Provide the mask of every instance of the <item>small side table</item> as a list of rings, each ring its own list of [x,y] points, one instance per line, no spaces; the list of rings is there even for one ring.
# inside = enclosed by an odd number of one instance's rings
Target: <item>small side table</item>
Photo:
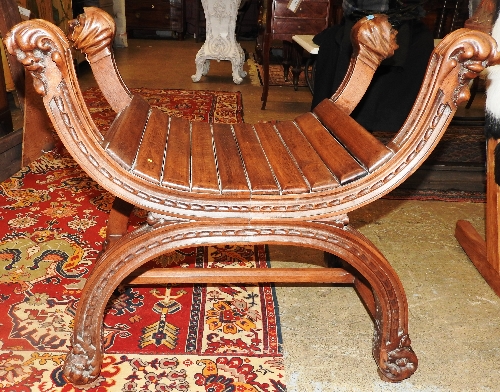
[[[306,82],[312,94],[314,90],[314,63],[320,47],[313,42],[314,35],[295,35],[291,37],[293,41],[304,50],[310,54],[310,55],[306,61],[304,68]],[[294,78],[293,81],[295,89],[297,89],[298,82],[298,78],[300,74],[300,56],[299,56],[296,67],[298,68],[293,74]]]
[[[202,76],[207,74],[209,70],[210,59],[214,59],[218,61],[227,60],[231,62],[232,66],[232,74],[234,83],[239,84],[247,74],[243,69],[243,65],[245,61],[245,55],[243,50],[240,45],[236,40],[235,27],[236,29],[236,21],[241,0],[202,0],[202,5],[204,10],[206,22],[206,38],[205,42],[197,54],[195,59],[196,69],[196,74],[192,76],[193,82],[198,82]]]

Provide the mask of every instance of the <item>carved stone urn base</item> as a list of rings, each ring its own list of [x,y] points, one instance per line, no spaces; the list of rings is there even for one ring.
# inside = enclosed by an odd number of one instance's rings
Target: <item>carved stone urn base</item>
[[[235,33],[236,21],[238,10],[241,0],[202,0],[202,3],[206,19],[206,40],[202,47],[198,52],[195,59],[196,69],[196,74],[192,76],[193,82],[198,82],[202,77],[208,73],[210,65],[210,60],[224,61],[230,61],[232,65],[232,74],[234,83],[239,84],[247,74],[243,69],[243,65],[245,61],[245,56],[244,52],[236,39]]]

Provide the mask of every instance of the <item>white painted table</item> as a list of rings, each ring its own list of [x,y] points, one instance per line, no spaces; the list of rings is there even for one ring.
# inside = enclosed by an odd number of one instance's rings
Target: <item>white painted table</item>
[[[202,5],[205,13],[206,23],[206,38],[205,42],[197,54],[195,59],[196,69],[196,74],[192,76],[193,82],[198,82],[202,76],[208,73],[211,59],[219,61],[224,60],[230,61],[232,65],[232,74],[234,83],[239,84],[247,74],[243,69],[243,65],[245,61],[245,55],[243,50],[237,41],[235,32],[237,15],[241,0],[202,0]]]
[[[317,55],[320,47],[313,42],[314,35],[294,35],[293,37],[292,35],[292,40],[297,43],[305,50],[309,53],[312,54]]]

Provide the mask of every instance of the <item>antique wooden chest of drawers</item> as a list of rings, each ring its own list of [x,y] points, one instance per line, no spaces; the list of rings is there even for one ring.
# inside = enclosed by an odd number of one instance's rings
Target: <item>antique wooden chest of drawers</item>
[[[127,31],[133,35],[133,31],[170,31],[175,32],[182,37],[184,30],[184,0],[126,0],[126,7],[125,5]]]
[[[271,4],[271,12],[268,16],[270,19],[270,32],[273,39],[291,41],[292,35],[306,35],[319,33],[328,26],[330,6],[330,0],[302,0],[297,8],[296,12],[291,11],[288,7],[289,0],[272,0],[267,2]]]
[[[336,0],[305,0],[297,1],[299,4],[293,12],[288,6],[291,2],[290,0],[263,0],[260,17],[260,33],[257,43],[256,52],[259,62],[262,62],[263,68],[263,81],[262,108],[265,108],[267,100],[269,80],[269,52],[271,48],[271,42],[275,40],[282,40],[283,52],[284,79],[288,79],[288,73],[291,63],[297,64],[292,70],[295,80],[300,72],[298,65],[300,55],[292,43],[292,35],[314,35],[320,32],[329,26],[332,18],[331,14],[332,8],[332,3]]]

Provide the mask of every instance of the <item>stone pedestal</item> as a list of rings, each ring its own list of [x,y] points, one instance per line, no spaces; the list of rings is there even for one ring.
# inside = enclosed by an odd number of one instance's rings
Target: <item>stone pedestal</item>
[[[236,39],[235,31],[237,15],[241,0],[202,0],[206,21],[206,38],[205,42],[197,54],[195,59],[196,69],[196,74],[192,76],[193,82],[198,82],[202,76],[208,73],[211,59],[219,61],[224,60],[230,61],[232,65],[232,74],[234,83],[240,84],[247,73],[243,70],[243,66],[245,59],[245,54]]]

